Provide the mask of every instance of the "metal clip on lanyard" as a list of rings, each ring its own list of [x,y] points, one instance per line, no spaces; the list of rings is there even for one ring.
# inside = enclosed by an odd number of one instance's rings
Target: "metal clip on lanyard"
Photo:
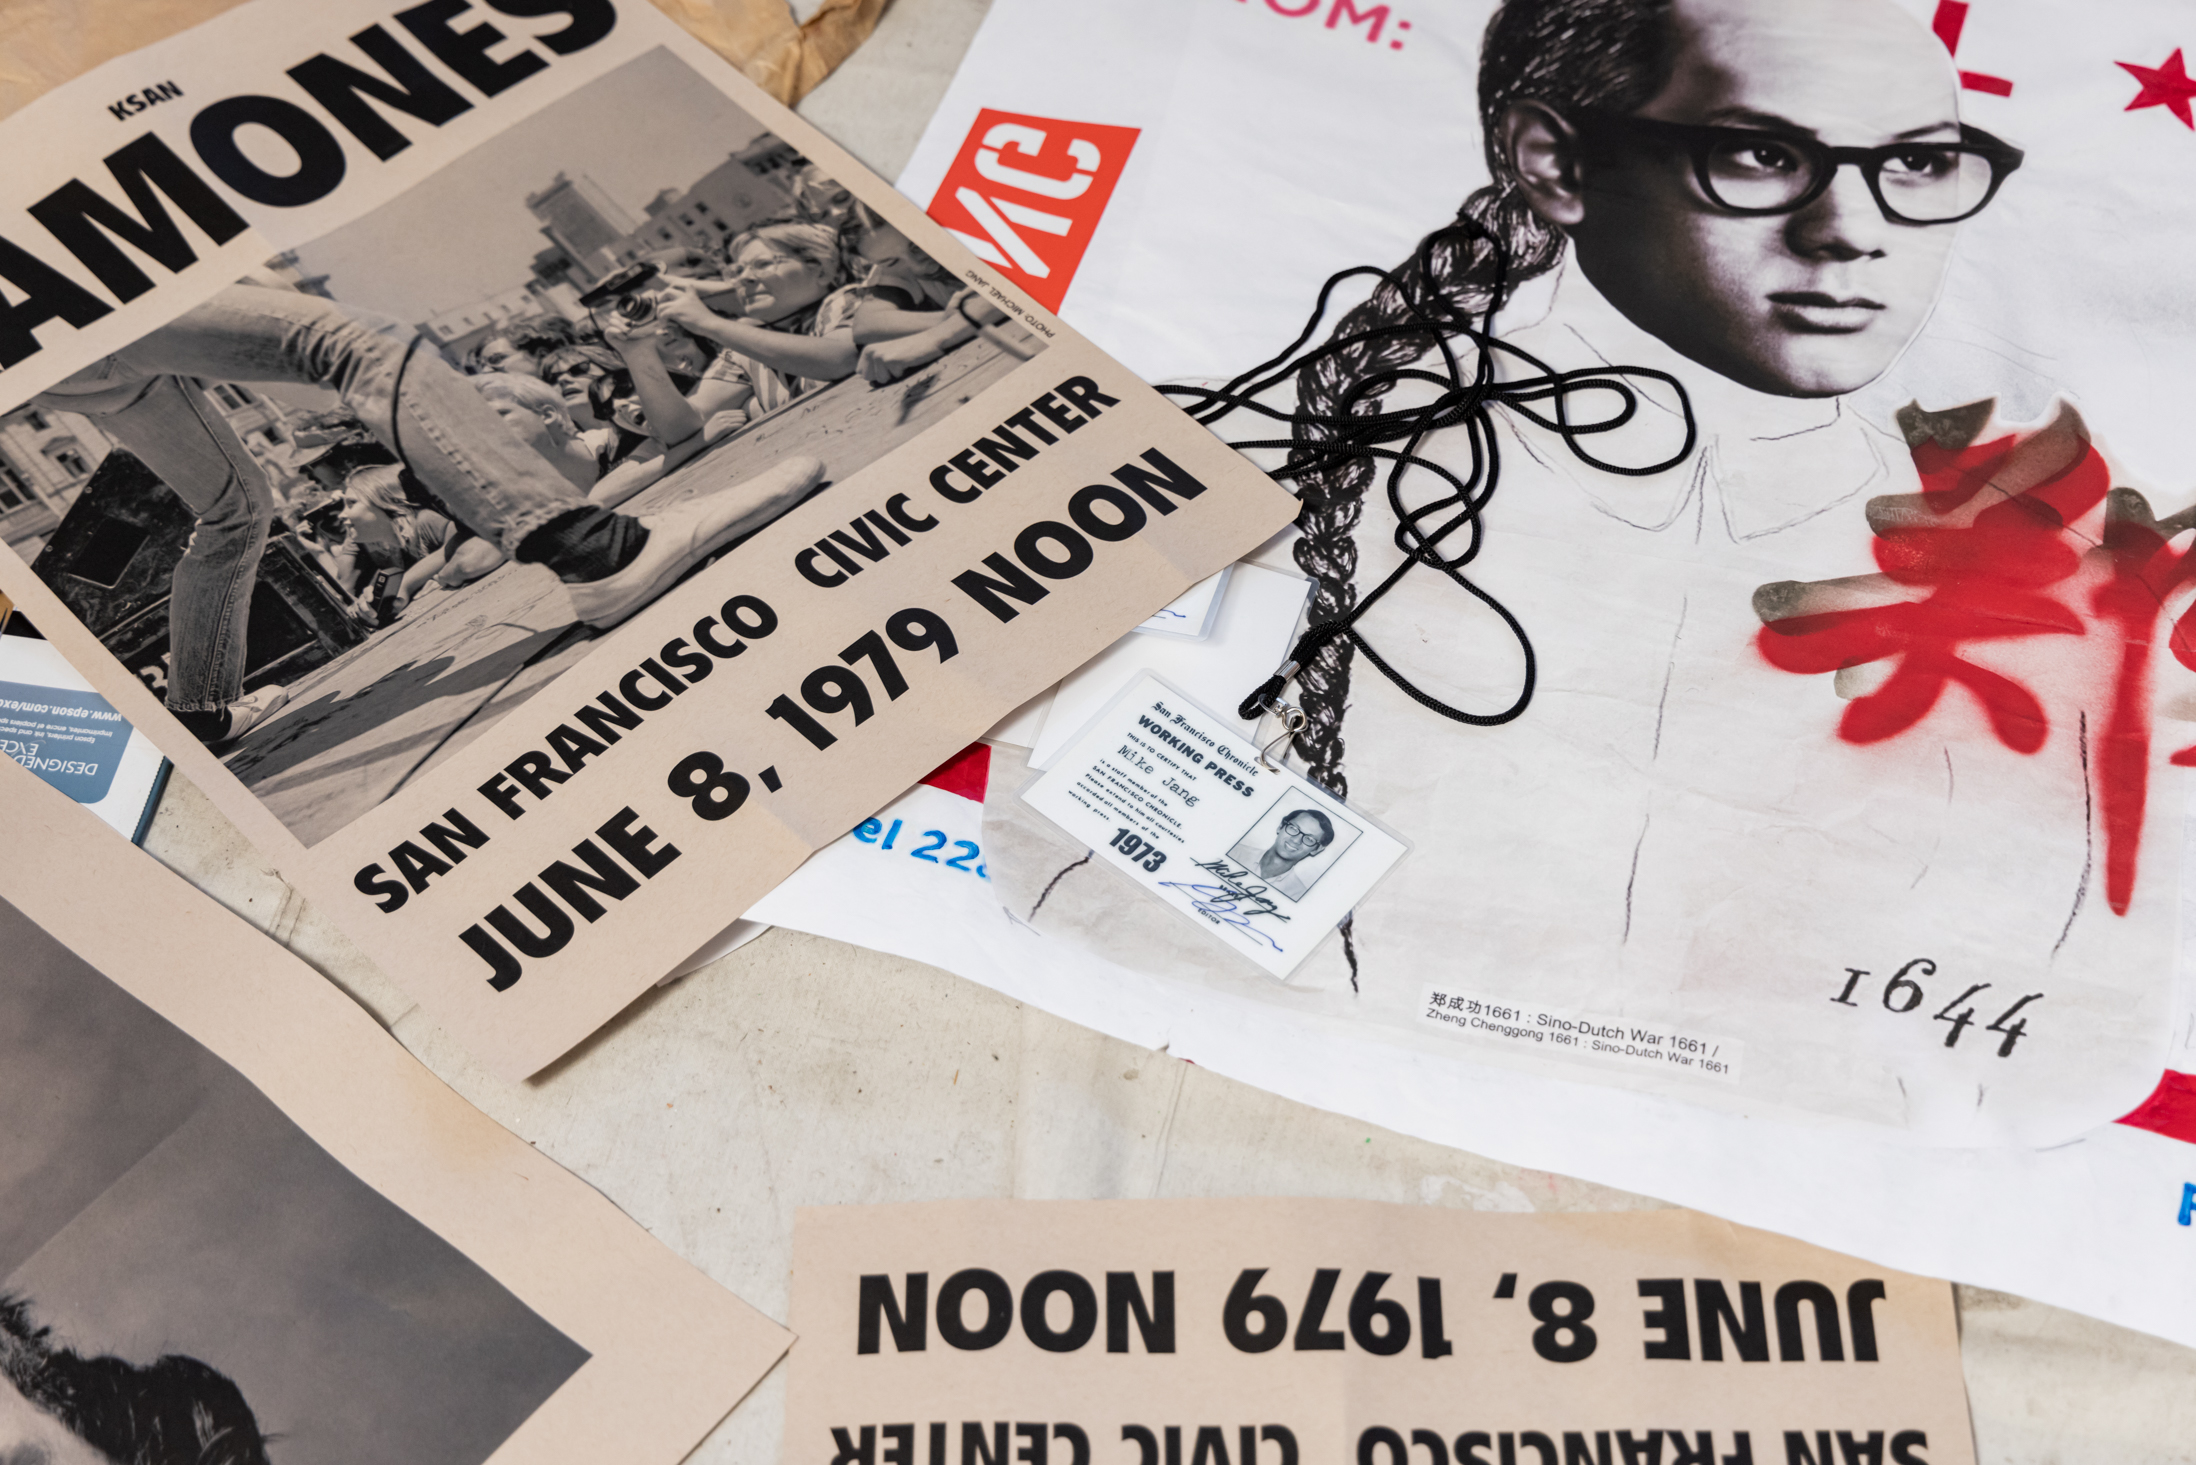
[[[1292,659],[1247,699],[1238,710],[1245,720],[1257,720],[1269,712],[1281,717],[1284,731],[1260,748],[1259,759],[1262,766],[1273,772],[1283,771],[1269,759],[1272,749],[1291,738],[1305,726],[1308,718],[1301,707],[1278,700],[1278,694],[1299,669],[1299,664]]]

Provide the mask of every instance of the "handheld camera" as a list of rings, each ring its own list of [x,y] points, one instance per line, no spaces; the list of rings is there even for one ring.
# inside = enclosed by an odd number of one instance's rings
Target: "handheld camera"
[[[579,297],[580,303],[592,312],[608,307],[626,322],[636,326],[645,324],[654,319],[657,309],[656,301],[646,287],[661,274],[657,264],[643,262],[621,268],[599,282]]]

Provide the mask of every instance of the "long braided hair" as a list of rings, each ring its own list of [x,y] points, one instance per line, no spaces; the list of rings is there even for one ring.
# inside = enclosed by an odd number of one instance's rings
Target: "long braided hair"
[[[1493,182],[1469,195],[1459,211],[1459,222],[1431,237],[1361,305],[1343,317],[1324,351],[1299,376],[1297,443],[1310,446],[1334,435],[1318,419],[1378,414],[1385,394],[1362,391],[1366,379],[1401,370],[1436,346],[1439,337],[1424,322],[1476,315],[1501,305],[1511,286],[1553,270],[1564,257],[1565,237],[1532,210],[1502,147],[1502,121],[1513,103],[1538,100],[1562,115],[1588,109],[1630,113],[1649,101],[1667,81],[1675,55],[1669,0],[1504,0],[1488,25],[1481,52],[1478,92],[1486,158]],[[1294,558],[1316,582],[1310,620],[1313,625],[1346,617],[1358,600],[1356,533],[1378,462],[1359,456],[1306,471],[1298,477],[1303,504]],[[1296,674],[1303,722],[1292,743],[1309,777],[1347,798],[1343,722],[1348,700],[1354,643],[1341,637],[1326,641]]]

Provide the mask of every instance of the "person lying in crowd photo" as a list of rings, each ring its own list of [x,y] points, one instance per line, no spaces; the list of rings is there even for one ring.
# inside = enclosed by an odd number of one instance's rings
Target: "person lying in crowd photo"
[[[662,445],[653,438],[630,372],[621,367],[592,381],[588,388],[589,408],[601,425],[583,434],[583,440],[594,453],[597,483],[632,460],[650,461],[660,454]]]
[[[606,345],[578,344],[553,353],[543,364],[570,421],[579,427],[573,442],[562,449],[558,466],[587,490],[590,501],[611,506],[637,493],[707,444],[737,430],[747,417],[736,407],[704,419],[686,395],[699,388],[711,354],[687,334],[636,328],[612,314],[609,328],[618,332],[622,350]],[[648,401],[672,426],[666,430],[681,444],[681,454],[667,461],[664,443],[654,427]],[[638,390],[629,357],[640,362],[649,382],[648,400]]]
[[[587,444],[562,392],[541,378],[505,373],[485,373],[472,378],[473,385],[504,420],[556,466],[567,479],[584,492],[599,477],[593,448]]]
[[[354,597],[365,595],[376,571],[405,568],[425,552],[415,547],[406,554],[406,540],[416,541],[416,516],[423,507],[406,502],[401,488],[393,489],[408,531],[400,534],[379,509],[361,502],[356,486],[370,469],[386,470],[395,484],[394,455],[364,432],[362,425],[348,413],[330,412],[308,420],[297,432],[306,439],[332,438],[297,464],[297,469],[325,491],[310,498],[299,517],[321,551],[321,563],[340,590]],[[447,515],[435,514],[428,524],[429,535],[438,546],[450,523]]]
[[[506,561],[503,553],[471,532],[412,475],[399,471],[364,481],[381,480],[387,512],[360,502],[353,479],[367,468],[394,464],[393,455],[375,440],[355,414],[341,409],[306,415],[292,425],[292,444],[303,453],[293,466],[325,490],[283,516],[301,546],[351,602],[356,620],[369,629],[380,628],[428,582],[448,589],[480,578]],[[431,548],[424,556],[391,548],[400,541],[374,516],[456,527],[445,536],[430,535]],[[562,409],[561,400],[543,384],[528,378],[493,374],[468,379],[487,399],[502,382]],[[404,559],[405,593],[395,601],[371,594],[375,574],[393,569],[396,559]],[[548,452],[554,441],[545,432],[529,438],[538,451]],[[376,545],[378,553],[362,556],[360,544]],[[383,588],[395,591],[393,579]]]
[[[659,314],[637,321],[612,312],[602,323],[604,345],[616,354],[635,385],[643,409],[657,425],[651,432],[663,443],[682,442],[690,435],[683,429],[689,417],[700,424],[703,444],[718,441],[743,427],[749,419],[744,403],[748,394],[744,377],[716,369],[720,351]],[[651,305],[671,287],[665,286],[647,294]]]
[[[468,353],[463,368],[468,374],[497,373],[540,377],[540,362],[551,352],[574,343],[578,336],[574,324],[560,316],[547,315],[512,319]]]
[[[659,319],[637,324],[613,317],[604,332],[625,365],[593,381],[588,389],[593,412],[607,424],[592,435],[599,476],[588,493],[590,502],[615,507],[746,424],[749,414],[739,406],[721,407],[704,415],[704,408],[725,398],[727,381],[691,375],[708,354],[691,336]]]
[[[789,170],[787,175],[797,212],[804,220],[826,224],[835,230],[844,230],[860,203],[844,185],[824,174],[817,165],[804,159]]]
[[[507,556],[493,544],[411,497],[395,467],[358,469],[347,482],[346,517],[354,523],[376,514],[388,522],[399,548],[393,559],[404,562],[402,572],[381,595],[369,598],[379,625],[385,625],[403,613],[420,592],[429,588],[453,589],[481,578],[509,561]],[[394,564],[377,561],[377,574],[394,571]]]
[[[308,416],[294,425],[292,443],[308,452],[295,467],[325,490],[291,516],[300,542],[340,591],[352,600],[354,617],[369,630],[387,625],[411,598],[411,590],[445,564],[445,548],[453,553],[470,538],[476,552],[468,562],[476,579],[503,560],[462,528],[452,531],[453,518],[420,484],[397,469],[393,453],[372,438],[354,413],[338,410]],[[409,584],[399,594],[400,582],[409,575]],[[430,563],[413,573],[423,559]]]
[[[667,460],[666,446],[656,435],[631,373],[622,369],[592,383],[589,389],[592,408],[604,425],[583,435],[595,453],[597,477],[587,494],[589,502],[613,507],[656,482],[675,464]],[[674,428],[681,451],[679,463],[692,456],[704,443],[688,422]],[[675,389],[668,394],[677,401]]]
[[[873,385],[884,385],[919,369],[975,337],[986,327],[1003,327],[1007,318],[914,245],[905,234],[865,205],[855,203],[846,232],[856,256],[869,267],[859,287],[852,317],[853,339],[860,350],[857,372]]]
[[[705,376],[734,386],[723,406],[744,406],[752,419],[771,412],[809,391],[852,375],[858,358],[851,319],[856,300],[836,229],[823,223],[788,221],[761,224],[734,237],[728,248],[729,276],[738,293],[719,304],[736,313],[719,314],[692,280],[667,279],[654,295],[659,316],[719,350]]]
[[[354,467],[345,480],[342,520],[348,537],[334,552],[340,571],[348,571],[352,592],[365,600],[373,612],[377,626],[393,623],[423,583],[442,567],[456,528],[449,519],[433,510],[415,505],[407,498],[393,462],[377,462]]]
[[[675,458],[668,457],[625,359],[607,347],[579,345],[555,354],[546,365],[573,420],[592,424],[579,431],[558,466],[576,481],[584,480],[589,502],[612,507],[659,480],[665,472],[690,458],[712,439],[694,430],[702,420],[680,395],[678,379],[671,377],[656,354],[633,346],[635,356],[655,365],[650,391],[674,425],[670,431],[682,449]],[[745,414],[734,408],[720,437],[745,421]]]
[[[343,498],[339,492],[306,492],[279,513],[271,528],[271,533],[289,532],[303,551],[326,578],[340,588],[339,566],[333,552],[346,536],[341,517]]]
[[[595,342],[582,342],[551,352],[541,363],[542,380],[556,391],[571,421],[583,437],[607,424],[598,416],[592,398],[592,389],[595,383],[625,369],[622,360],[612,349]]]
[[[19,1465],[269,1465],[267,1440],[253,1410],[232,1378],[196,1358],[170,1353],[147,1365],[109,1356],[86,1357],[54,1343],[50,1329],[34,1324],[27,1301],[0,1295],[0,1460]]]
[[[202,382],[291,383],[329,388],[458,521],[520,563],[545,565],[565,586],[574,620],[602,630],[625,621],[726,542],[795,503],[824,471],[815,458],[791,456],[752,478],[637,519],[589,502],[430,347],[385,336],[324,298],[251,284],[235,284],[38,396],[41,405],[91,416],[150,468],[190,511],[195,527],[172,579],[167,707],[202,742],[220,749],[275,714],[288,698],[288,688],[271,685],[243,695],[249,610],[274,512],[274,496],[261,467],[206,397]]]

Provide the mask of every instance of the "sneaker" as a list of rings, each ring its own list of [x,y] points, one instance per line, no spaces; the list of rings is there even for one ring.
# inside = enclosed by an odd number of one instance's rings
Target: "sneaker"
[[[566,584],[576,620],[599,629],[609,629],[644,608],[677,579],[731,539],[765,523],[792,506],[822,478],[825,466],[814,457],[794,456],[751,478],[639,520],[649,536],[639,555],[622,570],[598,580]]]
[[[227,705],[228,727],[224,734],[206,744],[212,750],[224,749],[235,743],[251,730],[272,718],[289,700],[289,689],[282,686],[269,686],[247,694]]]

